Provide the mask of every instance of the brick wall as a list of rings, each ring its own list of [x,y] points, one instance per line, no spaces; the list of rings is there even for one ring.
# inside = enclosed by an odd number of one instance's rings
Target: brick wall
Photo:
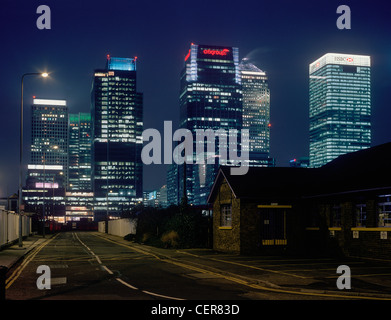
[[[219,188],[218,193],[215,200],[213,204],[213,249],[219,251],[240,253],[240,200],[235,198],[225,180],[224,179]],[[221,205],[225,205],[229,203],[232,207],[232,228],[225,227],[221,227]]]
[[[355,222],[355,209],[356,201],[349,199],[335,199],[334,203],[339,202],[341,209],[341,224],[340,229],[335,227],[331,224],[332,206],[331,200],[327,203],[319,203],[318,210],[320,217],[319,230],[307,230],[307,248],[312,252],[319,246],[319,252],[336,255],[344,254],[343,255],[391,260],[391,228],[387,228],[377,227],[377,204],[375,200],[371,199],[365,201],[367,213],[366,227],[356,227]],[[381,239],[381,232],[385,232],[387,239]]]

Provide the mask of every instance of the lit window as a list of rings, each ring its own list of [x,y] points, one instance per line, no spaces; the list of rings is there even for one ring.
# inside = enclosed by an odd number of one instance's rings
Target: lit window
[[[222,204],[221,209],[220,226],[225,227],[231,227],[232,225],[232,206],[230,205],[223,205]]]

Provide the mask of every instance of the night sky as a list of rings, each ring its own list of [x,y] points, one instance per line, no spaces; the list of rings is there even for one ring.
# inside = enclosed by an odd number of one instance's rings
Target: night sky
[[[247,57],[258,67],[267,72],[271,94],[271,156],[276,158],[278,166],[288,166],[290,159],[308,155],[308,65],[327,52],[361,54],[370,55],[372,60],[372,146],[391,141],[391,8],[386,1],[262,1],[170,0],[166,1],[96,0],[1,0],[0,16],[1,50],[0,122],[0,197],[18,191],[19,149],[20,86],[22,73],[48,71],[51,78],[25,77],[25,114],[24,165],[29,161],[30,129],[30,108],[33,96],[52,99],[66,99],[71,113],[90,112],[90,93],[94,69],[104,68],[107,54],[119,57],[138,57],[137,67],[138,91],[144,93],[144,129],[156,128],[163,134],[163,120],[173,120],[174,131],[179,121],[179,75],[191,43],[239,47],[240,59]],[[144,166],[144,190],[158,188],[166,183],[166,166],[162,165]],[[350,5],[352,30],[339,30],[336,25],[338,5]],[[36,26],[38,5],[48,5],[51,10],[51,30],[39,30]]]

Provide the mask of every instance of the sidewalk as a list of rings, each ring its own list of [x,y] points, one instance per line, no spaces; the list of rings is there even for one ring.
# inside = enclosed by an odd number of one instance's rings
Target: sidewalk
[[[16,263],[37,246],[52,236],[53,235],[47,235],[46,238],[43,238],[42,235],[31,235],[23,240],[23,246],[20,248],[18,242],[10,246],[3,247],[0,251],[0,266],[5,266],[8,270],[13,267]]]

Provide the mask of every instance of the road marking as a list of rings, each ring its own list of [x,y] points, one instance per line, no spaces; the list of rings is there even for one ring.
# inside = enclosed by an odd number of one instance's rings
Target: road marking
[[[185,300],[185,299],[169,296],[159,294],[144,290],[141,291],[146,294],[151,295],[158,297],[174,300]],[[146,255],[151,255],[160,260],[160,258],[156,255],[152,253],[148,252],[144,252],[143,250],[138,250],[134,248],[131,248],[125,245],[122,246],[124,246],[131,249],[135,249],[133,250],[136,251]],[[133,289],[136,290],[140,290],[119,278],[116,278],[116,280],[128,287]],[[100,237],[104,240],[111,241],[107,239],[102,237]],[[112,241],[113,243],[118,245],[119,243]],[[201,269],[193,269],[197,271]],[[97,236],[99,235],[94,235]]]
[[[73,233],[73,234],[76,238],[88,251],[97,261],[102,267],[104,269],[110,274],[113,274],[113,272],[104,265],[103,264],[99,257],[83,242],[80,239],[76,233]]]
[[[302,276],[294,274],[276,270],[272,270],[260,267],[249,265],[242,263],[239,262],[229,261],[221,259],[211,258],[207,258],[207,259],[225,263],[233,264],[236,265],[249,268],[268,272],[282,274],[294,277],[305,279],[310,278],[308,277]],[[200,256],[198,255],[193,254],[177,250],[178,253],[181,253],[200,258]],[[281,267],[286,266],[284,265],[277,265],[275,266]],[[275,265],[265,265],[268,266],[273,266]]]
[[[29,253],[28,254],[27,259],[20,264],[11,275],[10,277],[6,279],[6,290],[17,280],[20,275],[25,268],[34,258],[40,251],[40,250],[57,237],[60,234],[56,234],[55,236],[49,239],[41,244],[35,248]]]
[[[106,270],[109,274],[113,274],[113,272],[104,265],[101,266],[101,267]]]
[[[68,268],[68,265],[64,264],[60,264],[62,265],[49,265],[49,268],[52,269],[63,269]]]
[[[188,269],[195,270],[199,272],[219,275],[226,279],[231,281],[237,283],[253,288],[265,291],[270,291],[278,293],[291,294],[301,295],[318,296],[327,297],[348,299],[373,300],[391,300],[391,298],[385,297],[361,296],[359,296],[329,293],[304,292],[298,291],[287,290],[275,288],[265,287],[257,284],[253,284],[238,278],[221,274],[216,273],[211,271],[199,268],[189,265],[171,260],[166,259],[162,259],[156,255],[150,252],[145,252],[137,247],[137,249],[128,245],[123,244],[104,237],[100,235],[92,234],[98,237],[109,242],[113,242],[114,243],[145,254],[154,256],[157,259],[164,262],[174,264],[182,267]],[[224,262],[228,262],[223,260],[222,260]]]
[[[119,278],[117,278],[115,279],[124,285],[132,289],[137,290],[138,290],[138,288],[133,286]]]
[[[56,277],[58,278],[53,278],[49,279],[51,280],[51,285],[55,285],[66,284],[67,282],[67,278],[65,277]]]
[[[142,292],[150,295],[159,297],[173,300],[184,300],[184,299],[168,296],[163,295],[159,294],[158,294],[144,290],[142,290]]]

